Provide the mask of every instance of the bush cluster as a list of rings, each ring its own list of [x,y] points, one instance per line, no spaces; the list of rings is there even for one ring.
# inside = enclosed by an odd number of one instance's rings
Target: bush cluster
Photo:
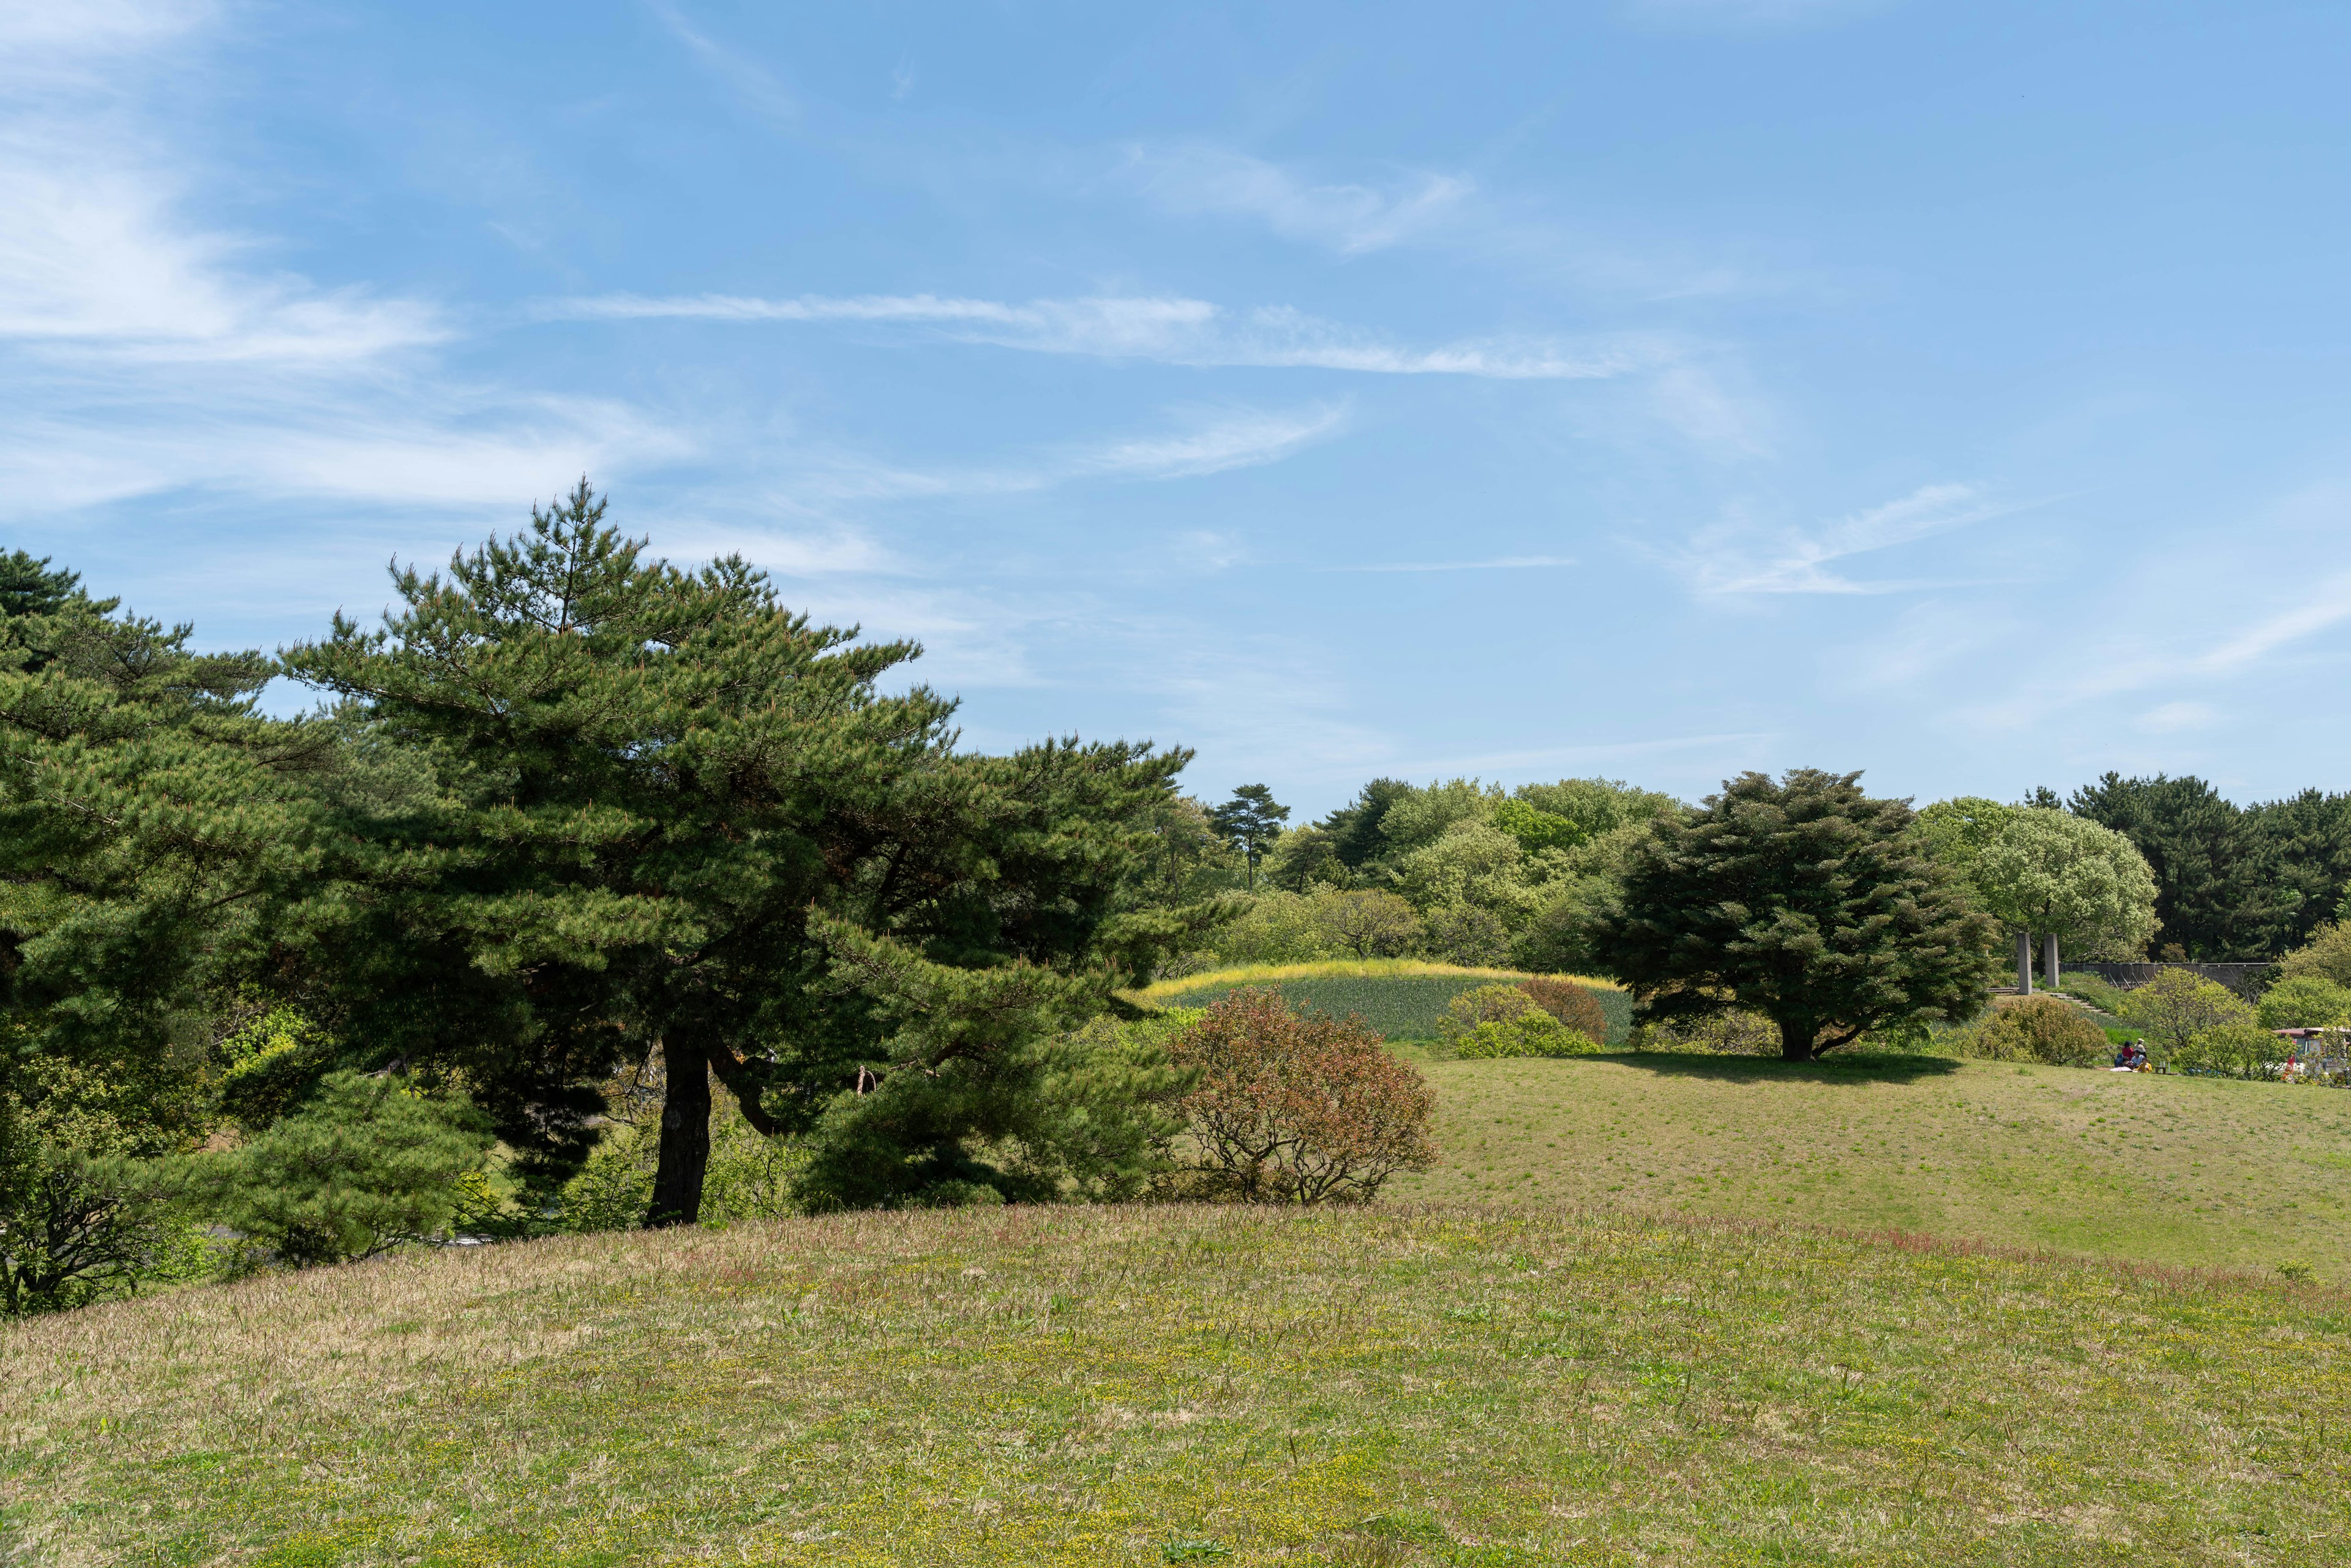
[[[1530,984],[1499,984],[1471,988],[1454,998],[1439,1023],[1440,1040],[1452,1055],[1461,1058],[1558,1058],[1599,1053],[1606,1023],[1596,1001],[1583,988],[1554,980],[1542,986],[1552,1006],[1540,999]],[[1571,1026],[1561,1015],[1573,1014],[1584,1027]]]
[[[2053,1065],[2087,1067],[2107,1061],[2112,1046],[2104,1030],[2073,1004],[2052,995],[2002,999],[1962,1038],[1967,1053],[1987,1060],[2039,1062]]]
[[[1301,1204],[1368,1201],[1393,1175],[1430,1166],[1437,1153],[1427,1131],[1436,1107],[1434,1092],[1416,1071],[1387,1051],[1380,1035],[1356,1021],[1295,1010],[1276,992],[1249,988],[1223,997],[1170,1041],[1169,1057],[1194,1080],[1178,1106],[1187,1129],[1191,1157],[1173,1174],[1167,1187],[1174,1195],[1249,1202]]]

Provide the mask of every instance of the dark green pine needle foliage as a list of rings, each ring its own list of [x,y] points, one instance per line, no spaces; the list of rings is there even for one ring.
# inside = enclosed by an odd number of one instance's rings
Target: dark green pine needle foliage
[[[1282,825],[1291,813],[1289,808],[1275,801],[1268,786],[1261,784],[1238,786],[1230,800],[1210,811],[1210,825],[1243,857],[1252,888],[1257,868],[1282,832]]]
[[[1997,964],[1991,919],[1972,910],[1949,873],[1926,858],[1905,801],[1867,798],[1854,775],[1800,768],[1778,781],[1753,771],[1733,779],[1685,821],[1667,817],[1631,859],[1620,904],[1596,917],[1592,948],[1611,971],[1635,989],[1644,1019],[1699,1016],[1738,1007],[1763,1013],[1778,1025],[1786,1059],[1811,1060],[1852,1041],[1866,1030],[1946,1016],[1964,1017],[1980,1008]]]
[[[908,643],[867,643],[782,608],[763,576],[735,557],[690,572],[654,559],[604,522],[605,505],[584,484],[519,534],[453,559],[445,575],[395,570],[401,607],[373,632],[339,618],[329,639],[287,652],[289,672],[338,697],[390,753],[427,758],[430,778],[351,808],[341,891],[309,909],[310,939],[339,953],[342,1031],[452,1072],[544,1180],[574,1167],[593,1137],[594,1081],[622,1061],[663,1052],[666,1094],[651,1224],[690,1222],[699,1214],[714,1075],[756,1129],[812,1137],[811,1204],[939,1202],[1026,1195],[1043,1176],[1013,1176],[1004,1140],[1067,1148],[1016,1114],[1046,1041],[1108,1008],[1111,985],[1189,928],[1186,911],[1121,913],[1120,898],[1186,756],[1134,745],[1050,742],[1003,758],[958,753],[950,701],[918,685],[887,694],[877,684],[919,652]]]
[[[204,1210],[277,1261],[299,1267],[358,1260],[405,1244],[444,1239],[462,1199],[461,1179],[480,1171],[493,1142],[486,1120],[462,1101],[427,1098],[389,1075],[372,1078],[346,1071],[329,1074],[304,1105],[233,1151],[198,1156],[187,1163],[191,1195]]]
[[[319,777],[333,761],[327,730],[261,716],[253,705],[274,668],[259,653],[203,654],[188,651],[189,627],[167,628],[82,595],[72,579],[19,553],[0,559],[0,1012],[5,1019],[0,1092],[16,1093],[39,1121],[44,1082],[64,1070],[100,1075],[131,1120],[127,1151],[156,1153],[203,1129],[202,1087],[210,1019],[220,992],[263,964],[271,943],[266,913],[296,894],[318,870]]]

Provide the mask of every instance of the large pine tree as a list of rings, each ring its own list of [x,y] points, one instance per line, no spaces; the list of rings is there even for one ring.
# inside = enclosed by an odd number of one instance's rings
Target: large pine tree
[[[805,1197],[813,1203],[908,1203],[1030,1195],[1078,1145],[1040,1122],[1056,1063],[1047,1042],[1108,1004],[1111,983],[1186,927],[1181,912],[1121,915],[1118,894],[1186,757],[1142,746],[1050,743],[999,758],[958,752],[950,701],[920,685],[889,695],[878,684],[919,652],[908,643],[868,643],[784,609],[763,577],[735,557],[684,571],[604,524],[605,504],[582,484],[519,534],[453,559],[445,575],[396,570],[400,607],[372,632],[339,617],[329,638],[287,651],[286,668],[344,702],[347,725],[431,764],[429,787],[350,818],[340,892],[312,902],[308,939],[339,956],[344,1029],[454,1066],[508,1134],[559,1168],[585,1145],[594,1076],[623,1058],[659,1049],[667,1087],[650,1224],[693,1222],[700,1209],[714,1074],[759,1131],[807,1133],[818,1145]]]
[[[1620,903],[1594,921],[1588,937],[1602,965],[1635,988],[1644,1019],[1701,1016],[1737,1007],[1758,1011],[1775,1021],[1786,1060],[1807,1061],[1850,1043],[1872,1028],[1971,1012],[1980,1006],[1995,964],[1991,919],[1970,908],[1952,873],[1928,859],[1905,801],[1867,798],[1853,775],[1797,768],[1778,781],[1758,772],[1735,778],[1687,819],[1667,816],[1629,858]]]

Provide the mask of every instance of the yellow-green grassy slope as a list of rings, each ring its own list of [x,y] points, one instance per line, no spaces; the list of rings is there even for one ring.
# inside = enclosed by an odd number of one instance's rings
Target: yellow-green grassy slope
[[[2174,1264],[2254,1269],[2303,1264],[2322,1278],[2351,1282],[2351,1092],[2278,1084],[1920,1058],[1880,1058],[1866,1065],[1798,1067],[1743,1057],[1628,1056],[1566,1061],[1420,1061],[1439,1092],[1440,1166],[1390,1186],[1396,1197],[1576,1205],[1740,1218],[1787,1218],[1873,1229],[1896,1228]]]
[[[417,1256],[113,1305],[0,1330],[0,1452],[11,1560],[52,1564],[1143,1564],[1930,1563],[2328,1563],[2351,1558],[2344,1414],[2351,1406],[2351,1301],[2326,1289],[1865,1244],[1804,1228],[1579,1219],[1554,1210],[1068,1209],[833,1218],[705,1233],[627,1234]]]

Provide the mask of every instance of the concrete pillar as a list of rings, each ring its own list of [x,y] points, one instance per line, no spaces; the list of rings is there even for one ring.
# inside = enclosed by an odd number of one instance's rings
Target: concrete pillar
[[[2017,963],[2018,988],[2023,995],[2031,995],[2032,991],[2032,958],[2031,935],[2021,930],[2017,935],[2015,950]]]
[[[2060,979],[2060,947],[2058,936],[2053,932],[2043,936],[2043,975],[2044,985],[2053,989],[2058,986]]]

